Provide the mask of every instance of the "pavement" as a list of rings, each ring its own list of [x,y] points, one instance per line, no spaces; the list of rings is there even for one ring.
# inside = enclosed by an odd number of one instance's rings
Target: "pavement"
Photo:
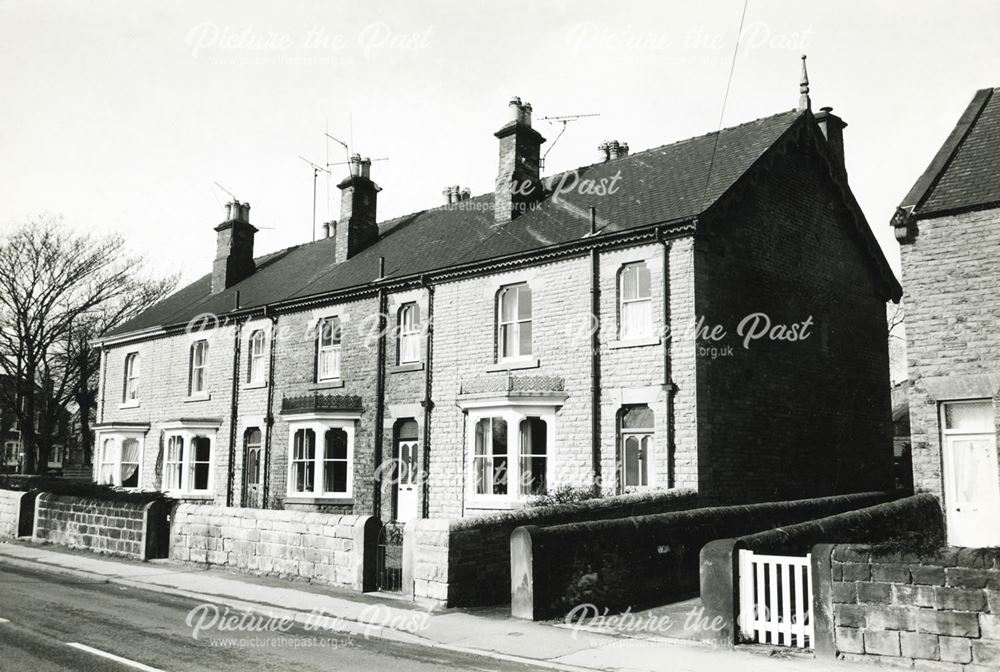
[[[10,617],[19,608],[22,620],[36,618],[30,595],[39,592],[37,572],[47,573],[54,584],[71,580],[73,586],[131,591],[129,611],[142,613],[170,597],[182,600],[158,617],[147,616],[135,635],[156,639],[162,631],[170,633],[172,645],[182,652],[193,642],[228,639],[232,661],[241,660],[231,649],[260,647],[259,635],[278,636],[274,623],[292,623],[298,636],[331,641],[322,659],[340,669],[371,669],[383,666],[357,657],[357,651],[366,650],[374,656],[411,660],[408,665],[420,670],[418,655],[431,656],[452,669],[550,669],[572,671],[610,670],[625,672],[695,672],[738,669],[742,672],[842,672],[872,668],[834,661],[817,661],[809,654],[786,649],[748,647],[718,648],[669,636],[669,629],[653,624],[641,612],[597,627],[575,628],[563,623],[539,623],[510,618],[508,608],[463,610],[436,609],[380,594],[361,594],[307,583],[241,574],[227,570],[161,561],[137,562],[44,545],[12,542],[0,544],[0,643],[7,641],[18,619]],[[206,669],[310,669],[309,663],[282,657],[294,646],[289,645],[266,667],[210,667]],[[163,660],[124,667],[151,670],[188,670],[184,655],[168,656]],[[23,599],[8,593],[19,573],[37,577],[35,587]],[[120,654],[107,637],[94,649],[136,662],[140,658]],[[676,628],[677,619],[699,605],[691,602],[665,611],[675,614],[670,627]],[[30,633],[24,635],[24,650],[46,650],[43,640],[32,640]],[[99,600],[77,596],[81,613]],[[63,609],[59,597],[53,597],[53,610]],[[7,666],[0,656],[0,670],[25,668]],[[54,669],[106,669],[72,666]],[[337,648],[335,641],[354,642]]]

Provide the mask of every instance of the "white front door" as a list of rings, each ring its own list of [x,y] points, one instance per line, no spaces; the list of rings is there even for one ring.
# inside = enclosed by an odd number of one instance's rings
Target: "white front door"
[[[1000,478],[995,431],[993,427],[993,410],[991,401],[945,403],[943,431],[944,444],[943,459],[944,492],[949,544],[954,546],[981,547],[1000,546]]]
[[[418,461],[418,449],[419,445],[416,440],[398,440],[398,455],[397,502],[396,520],[403,522],[419,517],[417,506],[417,490],[419,478]]]

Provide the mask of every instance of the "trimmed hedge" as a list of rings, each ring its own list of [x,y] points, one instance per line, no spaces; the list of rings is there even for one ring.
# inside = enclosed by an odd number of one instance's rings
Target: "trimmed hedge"
[[[893,493],[871,492],[812,499],[734,506],[714,507],[627,518],[529,528],[532,543],[534,607],[540,618],[563,615],[577,605],[591,603],[599,608],[620,611],[662,604],[671,599],[696,596],[699,586],[699,552],[705,544],[715,539],[730,538],[879,504],[895,498]]]
[[[929,494],[922,494],[894,501],[775,529],[739,538],[747,548],[756,552],[797,555],[808,553],[813,546],[820,543],[845,543],[882,542],[887,549],[941,545],[944,541],[943,515],[936,498]],[[897,539],[898,545],[887,541]]]
[[[46,476],[8,475],[0,475],[0,489],[30,492],[44,492],[60,496],[67,496],[91,499],[107,502],[116,502],[142,504],[158,501],[171,502],[170,498],[158,491],[139,491],[123,490],[90,481],[71,480]]]

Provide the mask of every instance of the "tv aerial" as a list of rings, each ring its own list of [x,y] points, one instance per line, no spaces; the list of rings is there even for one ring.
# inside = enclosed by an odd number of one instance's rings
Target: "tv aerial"
[[[313,191],[312,214],[312,239],[314,243],[316,239],[316,211],[317,183],[318,175],[321,171],[331,175],[331,172],[328,168],[314,162],[300,155],[299,158],[313,168]]]
[[[557,135],[541,158],[539,168],[544,170],[544,165],[545,159],[555,146],[558,141],[566,130],[568,123],[584,118],[599,117],[600,113],[590,113],[584,114],[539,117],[539,121],[546,121],[552,124],[561,124],[562,127]]]

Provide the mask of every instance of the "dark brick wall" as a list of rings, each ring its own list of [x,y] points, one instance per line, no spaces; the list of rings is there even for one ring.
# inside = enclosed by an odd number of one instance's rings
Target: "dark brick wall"
[[[723,325],[728,335],[719,343],[704,343],[697,362],[698,400],[699,492],[711,502],[770,500],[884,489],[891,486],[892,447],[888,349],[885,300],[872,275],[873,264],[820,156],[807,138],[795,149],[755,168],[739,200],[731,199],[703,221],[704,236],[698,239],[696,258],[696,309],[706,325]],[[794,324],[813,317],[809,337],[795,342],[755,340],[745,349],[737,327],[748,314],[768,314],[772,324]],[[733,346],[732,353],[712,358],[711,347]]]
[[[881,552],[868,546],[839,546],[834,549],[831,562],[835,646],[840,657],[851,661],[882,662],[894,665],[947,672],[994,672],[1000,668],[1000,551],[948,548],[935,553]]]

